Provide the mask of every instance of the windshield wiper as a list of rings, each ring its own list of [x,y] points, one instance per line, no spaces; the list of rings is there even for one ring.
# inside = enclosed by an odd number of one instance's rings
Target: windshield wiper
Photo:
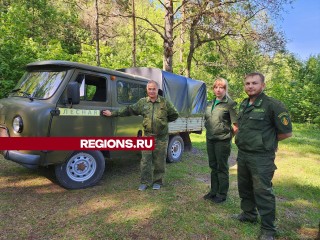
[[[21,88],[16,88],[18,89],[14,89],[10,92],[13,93],[17,92],[21,90]]]
[[[33,98],[30,93],[24,92],[26,91],[21,91],[21,88],[16,88],[18,89],[14,89],[10,92],[13,93],[17,93],[15,92],[22,93],[24,97],[28,97],[32,102],[33,100]]]

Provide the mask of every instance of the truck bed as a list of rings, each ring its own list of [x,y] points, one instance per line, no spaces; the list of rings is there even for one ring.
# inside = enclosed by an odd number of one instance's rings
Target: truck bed
[[[202,117],[181,117],[179,118],[173,122],[170,122],[169,125],[169,134],[173,134],[183,132],[201,132],[204,128],[204,118]]]

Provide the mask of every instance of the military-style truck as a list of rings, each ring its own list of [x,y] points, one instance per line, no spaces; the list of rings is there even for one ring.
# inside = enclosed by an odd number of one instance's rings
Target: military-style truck
[[[142,135],[142,116],[137,116],[108,118],[101,115],[87,115],[86,111],[101,111],[107,109],[113,111],[127,105],[133,104],[146,95],[146,86],[148,81],[152,79],[158,82],[160,87],[160,93],[174,104],[181,116],[175,121],[169,124],[169,140],[167,162],[174,162],[180,161],[183,151],[191,148],[189,133],[201,133],[204,127],[203,115],[206,105],[206,86],[204,82],[177,75],[153,68],[133,68],[114,70],[73,62],[51,60],[53,61],[41,61],[28,64],[25,73],[7,98],[0,99],[0,137],[133,137]],[[5,159],[13,161],[29,168],[54,165],[56,178],[63,187],[70,189],[78,189],[93,186],[101,179],[105,169],[105,159],[112,159],[129,158],[131,154],[137,154],[133,151],[88,151],[8,150],[0,151]],[[79,110],[77,115],[60,114],[63,109],[70,109]]]

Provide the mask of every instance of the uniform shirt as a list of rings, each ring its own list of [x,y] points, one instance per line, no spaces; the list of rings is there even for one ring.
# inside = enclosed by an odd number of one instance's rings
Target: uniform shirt
[[[154,102],[151,101],[149,97],[141,98],[137,103],[128,106],[117,111],[112,112],[112,116],[122,116],[139,115],[143,115],[143,125],[144,131],[146,136],[155,135],[163,136],[168,134],[168,122],[171,122],[177,119],[179,115],[173,104],[164,98],[160,96],[158,96],[157,100]]]
[[[232,138],[232,124],[237,122],[236,113],[236,103],[231,99],[226,96],[214,106],[215,99],[208,104],[206,109],[205,116],[206,138],[213,140],[226,140]]]
[[[269,153],[273,155],[278,145],[277,134],[284,134],[292,132],[292,124],[288,112],[283,103],[262,93],[257,98],[253,104],[249,106],[249,99],[245,99],[240,105],[238,117],[238,124],[239,130],[237,135],[235,141],[239,149],[245,152],[258,153]]]

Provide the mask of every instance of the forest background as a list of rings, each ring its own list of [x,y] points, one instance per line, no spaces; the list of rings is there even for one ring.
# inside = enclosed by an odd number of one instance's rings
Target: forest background
[[[288,108],[294,122],[320,124],[320,53],[303,61],[286,50],[286,40],[283,32],[276,30],[275,21],[280,19],[286,6],[292,4],[292,0],[273,0],[269,1],[245,0],[78,0],[0,0],[0,98],[6,97],[23,74],[25,65],[31,62],[50,59],[74,61],[114,69],[137,66],[161,68],[167,71],[205,81],[208,85],[208,99],[212,98],[211,87],[214,77],[219,76],[226,78],[230,85],[229,94],[239,103],[245,96],[243,89],[243,79],[246,73],[259,71],[265,74],[267,82],[266,93],[284,102]]]

